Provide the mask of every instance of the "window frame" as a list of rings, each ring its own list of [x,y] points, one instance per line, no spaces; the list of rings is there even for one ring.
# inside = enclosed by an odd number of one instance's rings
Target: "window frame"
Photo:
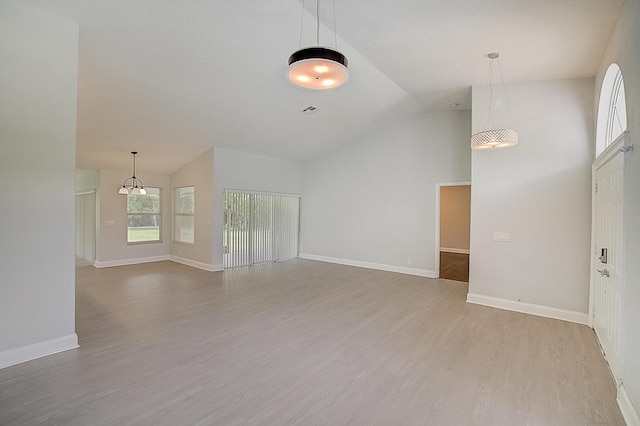
[[[145,190],[158,190],[158,213],[134,212],[129,212],[129,197],[134,196],[141,196],[139,195],[127,194],[126,206],[127,224],[126,237],[127,245],[154,244],[162,243],[162,188],[158,187],[145,187]],[[129,217],[133,215],[140,216],[158,216],[158,239],[151,240],[137,241],[129,241]],[[150,196],[148,194],[142,196]]]
[[[628,129],[628,120],[627,113],[626,96],[622,71],[617,63],[611,63],[603,77],[598,105],[596,122],[595,157],[597,158],[622,134]]]
[[[195,223],[196,199],[195,201],[196,185],[184,185],[184,186],[173,187],[173,223],[172,242],[175,243],[188,245],[192,246],[195,245],[195,230],[196,226]],[[193,222],[193,237],[192,241],[186,241],[178,239],[177,232],[178,229],[177,224],[178,222],[177,217],[191,217]],[[179,194],[180,190],[186,189],[188,188],[192,188],[193,198],[193,213],[178,212],[178,206]]]

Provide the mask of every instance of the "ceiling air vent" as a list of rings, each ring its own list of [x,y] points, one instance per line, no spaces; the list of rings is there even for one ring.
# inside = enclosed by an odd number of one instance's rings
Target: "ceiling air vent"
[[[318,108],[313,106],[309,106],[301,111],[304,112],[302,113],[309,115],[315,113],[318,109]]]

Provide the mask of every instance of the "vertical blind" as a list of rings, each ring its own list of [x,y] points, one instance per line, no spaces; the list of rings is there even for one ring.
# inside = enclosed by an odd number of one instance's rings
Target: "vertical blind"
[[[289,259],[297,257],[298,247],[299,212],[299,197],[295,196],[231,191],[225,191],[224,232],[224,265],[225,269],[233,268]]]

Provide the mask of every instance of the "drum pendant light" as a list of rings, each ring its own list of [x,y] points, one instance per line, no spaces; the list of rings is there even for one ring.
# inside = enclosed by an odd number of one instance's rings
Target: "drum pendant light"
[[[489,129],[475,134],[471,138],[471,149],[478,150],[512,147],[518,145],[518,133],[515,129],[507,128],[491,129],[491,109],[493,98],[493,61],[499,57],[499,53],[490,53],[486,56],[491,59],[489,67],[489,76],[488,80],[489,90],[489,103],[488,107],[489,119]],[[500,71],[502,88],[504,92],[505,99],[507,99],[507,108],[509,108],[507,95],[501,70]]]
[[[348,60],[344,55],[336,50],[328,47],[321,47],[319,44],[319,30],[320,26],[319,13],[319,0],[316,0],[316,46],[303,48],[295,52],[290,56],[288,61],[287,78],[292,84],[306,89],[319,90],[336,88],[344,84],[349,79]],[[337,45],[337,37],[335,34],[335,3],[334,5],[334,35]],[[304,0],[303,2],[303,15],[304,13]]]

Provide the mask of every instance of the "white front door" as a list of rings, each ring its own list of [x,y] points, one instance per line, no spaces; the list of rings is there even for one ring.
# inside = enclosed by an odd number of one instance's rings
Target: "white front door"
[[[621,288],[621,278],[623,262],[623,218],[624,184],[624,153],[612,146],[603,154],[604,158],[598,160],[594,166],[596,184],[594,197],[594,250],[592,262],[592,304],[593,326],[613,375],[616,380],[620,378],[620,357],[621,349],[620,335],[622,311]]]

